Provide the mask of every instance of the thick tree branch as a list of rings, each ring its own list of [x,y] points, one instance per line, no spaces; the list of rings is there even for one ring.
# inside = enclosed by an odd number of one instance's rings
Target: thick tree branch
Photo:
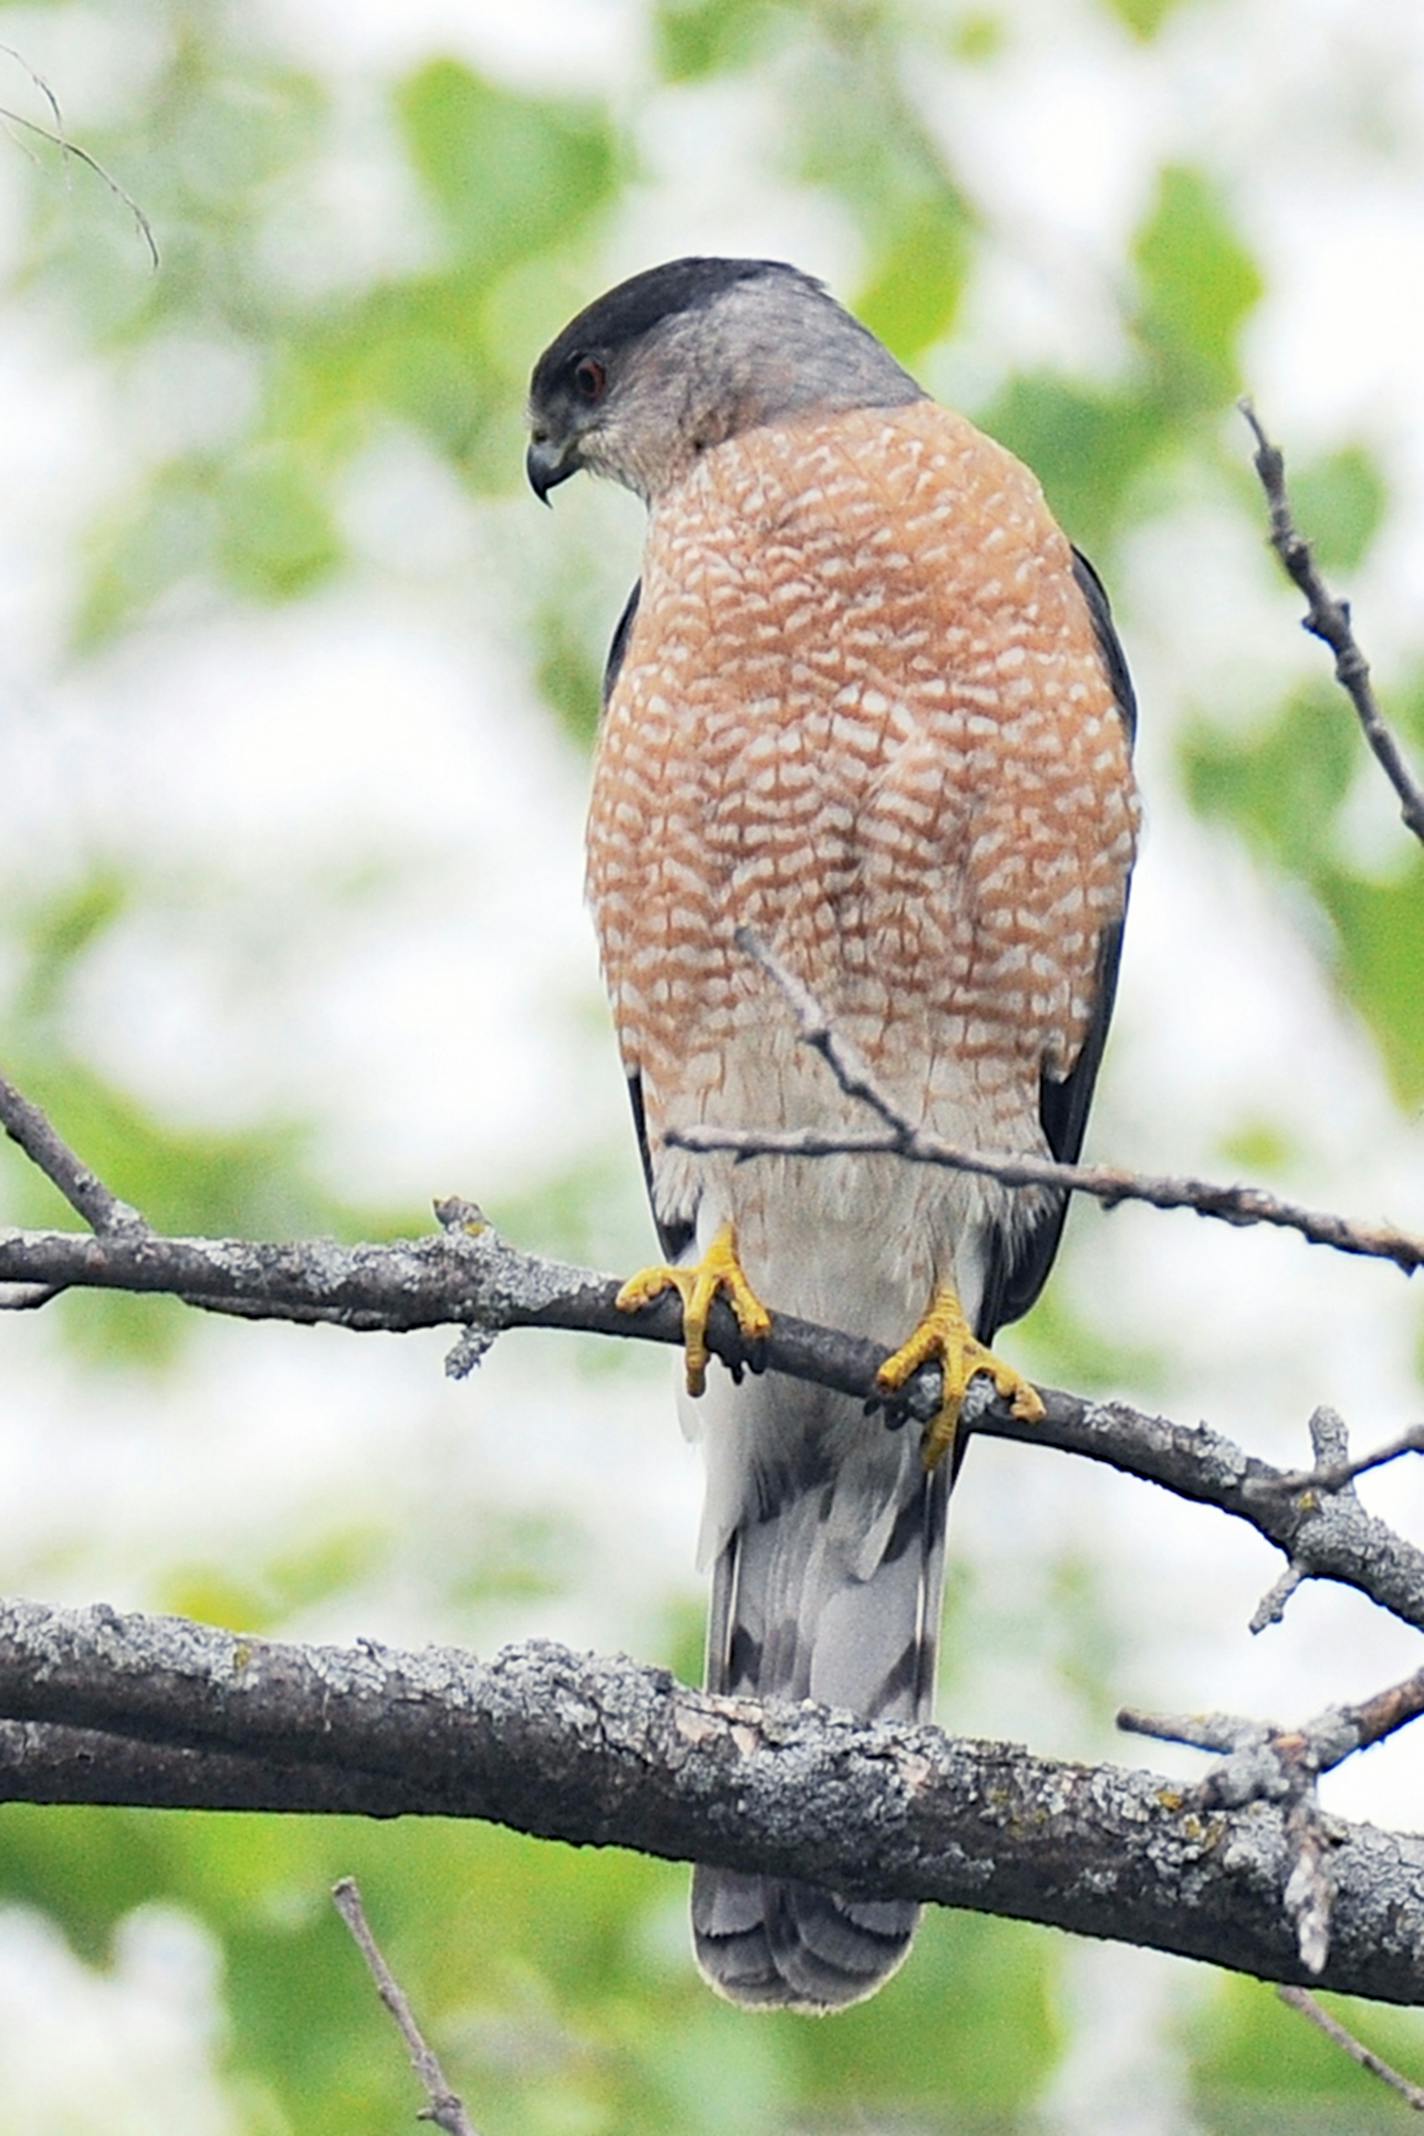
[[[0,1231],[0,1280],[238,1301],[252,1317],[329,1321],[360,1332],[456,1326],[477,1330],[482,1341],[512,1328],[540,1326],[674,1344],[681,1342],[680,1305],[670,1294],[632,1316],[616,1310],[617,1279],[519,1252],[492,1231],[458,1227],[424,1240],[344,1247],[327,1241],[284,1243]],[[964,1423],[977,1432],[1085,1456],[1246,1521],[1305,1575],[1337,1580],[1356,1588],[1402,1619],[1424,1630],[1424,1554],[1361,1507],[1353,1492],[1292,1491],[1284,1474],[1205,1425],[1189,1428],[1117,1403],[1095,1402],[1058,1390],[1041,1388],[1047,1415],[1035,1424],[1014,1417],[981,1380],[971,1387]],[[877,1403],[876,1374],[888,1353],[876,1345],[776,1313],[763,1358],[766,1367]],[[940,1371],[931,1365],[905,1390],[900,1409],[918,1423],[932,1419],[939,1401]],[[744,1346],[731,1314],[719,1302],[709,1328],[709,1346],[729,1366],[745,1362]]]
[[[750,928],[737,930],[737,944],[766,971],[791,1006],[801,1040],[823,1057],[844,1093],[877,1114],[883,1126],[861,1132],[827,1133],[812,1129],[734,1129],[700,1125],[668,1133],[669,1144],[697,1154],[726,1152],[741,1160],[772,1156],[812,1159],[845,1154],[893,1153],[914,1162],[991,1177],[1011,1186],[1041,1186],[1088,1194],[1110,1208],[1131,1200],[1163,1210],[1187,1210],[1237,1226],[1263,1225],[1293,1230],[1310,1242],[1352,1255],[1389,1260],[1408,1275],[1424,1265],[1424,1237],[1385,1223],[1368,1223],[1284,1200],[1258,1187],[1138,1173],[1111,1166],[1062,1163],[1039,1155],[983,1151],[948,1142],[924,1129],[897,1106],[849,1041],[837,1031],[822,1004]]]
[[[1322,640],[1335,655],[1335,677],[1350,698],[1367,741],[1400,800],[1403,820],[1419,839],[1424,840],[1424,788],[1409,767],[1399,743],[1383,717],[1373,690],[1369,666],[1354,634],[1349,604],[1331,593],[1319,571],[1310,548],[1295,526],[1285,484],[1283,453],[1268,438],[1249,399],[1238,404],[1255,440],[1254,465],[1270,510],[1271,544],[1290,578],[1309,604],[1302,626]]]
[[[627,1660],[579,1657],[543,1641],[505,1650],[488,1665],[450,1649],[306,1648],[234,1636],[181,1620],[0,1605],[0,1711],[19,1725],[0,1732],[2,1792],[26,1800],[25,1742],[42,1762],[42,1800],[174,1801],[182,1747],[192,1803],[230,1802],[245,1771],[244,1807],[326,1808],[329,1777],[344,1808],[478,1817],[546,1837],[811,1879],[852,1894],[911,1897],[1027,1919],[1176,1952],[1283,1982],[1308,1980],[1282,1903],[1294,1856],[1283,1816],[1271,1802],[1203,1811],[1181,1788],[1150,1773],[1039,1760],[1018,1747],[951,1740],[930,1727],[873,1726],[825,1709],[713,1698]],[[1333,1827],[1334,1933],[1323,1985],[1383,2000],[1424,2002],[1424,1839],[1342,1824]],[[71,1798],[63,1795],[60,1751],[93,1743],[92,1730],[129,1739],[128,1763],[100,1776],[92,1758],[80,1764]],[[213,1753],[222,1785],[202,1792],[204,1761]]]

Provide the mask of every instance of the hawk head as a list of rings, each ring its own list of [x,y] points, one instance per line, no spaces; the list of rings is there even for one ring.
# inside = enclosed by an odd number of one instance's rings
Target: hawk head
[[[581,312],[544,351],[532,375],[528,413],[531,437],[526,463],[529,479],[540,499],[582,467],[611,478],[649,500],[681,478],[699,454],[751,428],[806,412],[904,403],[922,398],[921,390],[876,338],[830,297],[819,282],[784,262],[687,257],[646,271],[617,286]]]

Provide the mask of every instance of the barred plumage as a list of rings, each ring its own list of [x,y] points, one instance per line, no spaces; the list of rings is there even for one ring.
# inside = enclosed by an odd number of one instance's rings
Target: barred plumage
[[[1130,765],[1130,689],[1099,585],[1057,529],[1028,471],[965,421],[928,401],[838,307],[794,271],[754,262],[691,304],[681,262],[677,306],[663,315],[645,289],[627,345],[614,332],[620,291],[574,322],[535,372],[531,472],[541,490],[581,461],[643,490],[651,510],[641,586],[616,642],[590,812],[588,888],[660,1230],[672,1259],[728,1236],[752,1290],[770,1305],[896,1346],[944,1285],[983,1341],[1031,1303],[1051,1261],[1063,1215],[1056,1197],[878,1156],[818,1160],[695,1158],[665,1146],[671,1126],[858,1128],[864,1121],[817,1057],[798,1044],[785,1006],[733,938],[750,925],[811,989],[906,1113],[950,1139],[983,1147],[1076,1153],[1106,1026],[1138,819]],[[909,1433],[888,1434],[843,1398],[769,1378],[735,1388],[723,1377],[688,1416],[706,1445],[709,1487],[702,1550],[716,1568],[707,1676],[712,1689],[824,1699],[870,1716],[921,1717],[930,1709],[949,1475],[927,1475]],[[794,1886],[702,1869],[693,1888],[698,1955],[714,1984],[738,2001],[825,2010],[870,1993],[908,1948],[914,1907],[852,1904]],[[573,420],[558,382],[592,358],[605,415]],[[756,391],[783,319],[787,360]],[[819,395],[786,387],[813,366]]]

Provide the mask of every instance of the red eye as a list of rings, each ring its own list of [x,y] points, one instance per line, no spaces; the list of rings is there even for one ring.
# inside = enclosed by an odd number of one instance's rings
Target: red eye
[[[591,356],[583,356],[576,365],[573,374],[574,387],[580,398],[590,404],[597,402],[602,396],[605,388],[606,376],[604,366]]]

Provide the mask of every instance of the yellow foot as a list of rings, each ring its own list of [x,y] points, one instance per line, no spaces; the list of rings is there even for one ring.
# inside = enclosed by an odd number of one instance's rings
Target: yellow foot
[[[678,1290],[683,1303],[686,1380],[689,1393],[696,1396],[704,1391],[710,1354],[705,1336],[711,1308],[719,1294],[726,1298],[747,1341],[761,1341],[770,1331],[772,1318],[750,1288],[737,1257],[732,1225],[723,1225],[701,1262],[689,1267],[655,1265],[633,1276],[620,1290],[614,1303],[620,1311],[634,1312],[670,1288]]]
[[[945,1380],[941,1406],[926,1435],[922,1454],[926,1469],[934,1469],[954,1445],[961,1409],[971,1380],[980,1373],[989,1374],[999,1395],[1011,1401],[1012,1414],[1027,1421],[1037,1421],[1046,1414],[1043,1402],[1033,1386],[974,1336],[952,1286],[940,1285],[925,1316],[907,1343],[887,1360],[877,1374],[877,1382],[885,1392],[898,1392],[920,1366],[932,1360],[940,1362]]]

